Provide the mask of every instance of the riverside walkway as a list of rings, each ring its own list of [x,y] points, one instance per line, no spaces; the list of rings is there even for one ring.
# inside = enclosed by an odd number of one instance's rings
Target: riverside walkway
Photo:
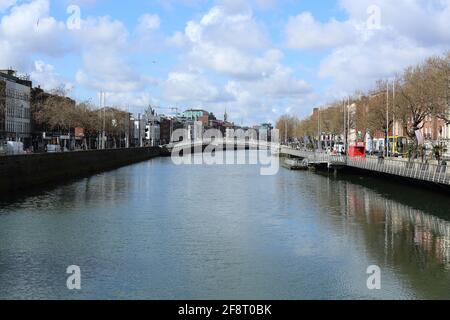
[[[408,161],[401,159],[380,159],[373,157],[350,157],[342,155],[330,155],[323,152],[316,152],[299,150],[284,146],[281,146],[281,154],[307,159],[310,164],[326,164],[329,168],[338,166],[354,168],[369,171],[376,173],[385,174],[426,182],[447,186],[450,186],[450,171],[447,165],[442,165],[427,163]]]

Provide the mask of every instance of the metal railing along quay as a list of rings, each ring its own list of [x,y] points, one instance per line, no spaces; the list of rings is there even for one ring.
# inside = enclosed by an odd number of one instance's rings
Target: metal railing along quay
[[[439,165],[435,164],[409,161],[399,160],[400,159],[367,158],[347,157],[347,166],[388,174],[404,177],[412,179],[425,181],[442,184],[450,185],[450,172],[447,165]]]
[[[376,172],[393,175],[401,177],[430,182],[439,184],[450,185],[450,171],[447,165],[404,160],[400,159],[365,157],[350,157],[343,155],[331,155],[324,152],[316,152],[294,149],[283,146],[281,149],[281,153],[307,159],[311,163],[327,163],[330,165],[336,165],[341,164],[345,166]]]

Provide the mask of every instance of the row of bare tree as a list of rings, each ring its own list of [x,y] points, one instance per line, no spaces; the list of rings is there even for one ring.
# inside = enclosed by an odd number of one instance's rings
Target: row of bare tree
[[[416,131],[422,129],[425,121],[429,116],[442,120],[446,124],[450,124],[449,104],[450,100],[450,53],[442,56],[434,56],[415,66],[408,67],[392,81],[379,80],[374,89],[368,93],[357,93],[347,101],[335,101],[320,110],[320,117],[317,113],[301,121],[296,116],[286,115],[281,117],[277,123],[277,127],[280,131],[280,136],[285,137],[287,132],[287,137],[316,137],[319,131],[339,135],[343,133],[345,125],[344,120],[344,112],[348,112],[347,104],[355,106],[345,121],[350,123],[350,128],[373,134],[377,131],[387,132],[387,127],[392,128],[394,120],[400,124],[409,138],[417,143]]]
[[[82,128],[86,138],[98,137],[104,130],[107,136],[115,138],[124,136],[130,129],[130,118],[129,113],[118,109],[110,107],[103,109],[96,108],[88,102],[77,103],[73,100],[66,97],[66,91],[57,89],[48,94],[42,91],[35,95],[32,102],[33,113],[33,120],[40,130],[46,132],[54,132],[69,133],[73,132],[75,128]]]

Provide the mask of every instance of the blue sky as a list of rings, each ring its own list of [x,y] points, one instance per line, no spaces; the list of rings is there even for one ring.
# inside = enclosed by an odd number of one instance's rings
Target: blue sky
[[[80,101],[89,100],[98,105],[98,91],[107,91],[107,103],[136,113],[141,112],[150,104],[163,107],[174,106],[179,108],[202,107],[221,116],[226,108],[234,122],[250,124],[275,120],[282,114],[289,113],[302,117],[308,115],[314,107],[342,98],[357,91],[370,89],[377,79],[392,78],[408,65],[419,62],[429,56],[445,52],[450,42],[450,1],[402,0],[326,0],[322,1],[304,0],[146,0],[113,1],[109,0],[0,0],[0,68],[12,67],[23,73],[29,73],[36,84],[50,90],[57,87],[65,87],[70,95]],[[66,13],[70,5],[79,7],[80,16]],[[77,22],[68,27],[67,21]]]

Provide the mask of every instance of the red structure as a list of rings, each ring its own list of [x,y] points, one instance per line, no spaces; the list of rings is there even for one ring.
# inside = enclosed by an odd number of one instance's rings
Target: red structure
[[[366,153],[366,149],[365,144],[364,142],[358,142],[349,146],[349,156],[352,157],[365,157]]]

